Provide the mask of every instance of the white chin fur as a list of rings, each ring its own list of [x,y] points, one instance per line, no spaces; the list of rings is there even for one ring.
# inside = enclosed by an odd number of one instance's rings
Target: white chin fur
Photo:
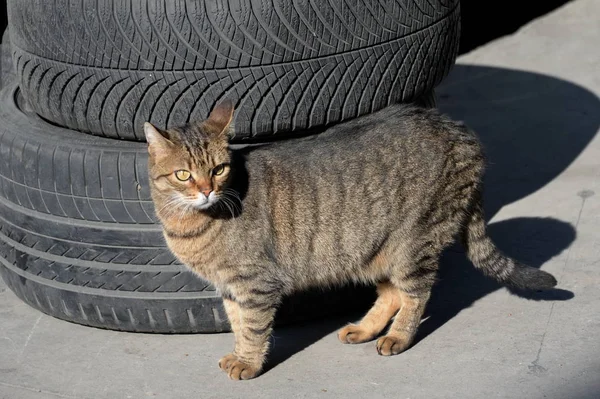
[[[199,210],[204,210],[209,208],[213,205],[218,201],[218,199],[214,192],[211,192],[207,198],[203,193],[198,193],[197,199],[196,199],[194,203],[194,207]]]

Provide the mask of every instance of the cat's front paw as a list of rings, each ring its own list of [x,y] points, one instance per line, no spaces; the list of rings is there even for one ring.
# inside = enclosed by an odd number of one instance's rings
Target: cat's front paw
[[[410,340],[404,337],[398,336],[393,336],[389,335],[379,338],[377,341],[376,348],[379,355],[385,356],[389,356],[396,355],[406,350],[410,345]]]
[[[341,342],[347,344],[352,344],[363,343],[371,340],[377,335],[370,331],[366,330],[359,325],[350,324],[340,330],[338,334],[338,337]]]
[[[229,353],[223,357],[219,360],[219,367],[222,371],[227,372],[230,368],[234,361],[235,361],[239,358],[236,357],[238,356],[233,353]]]
[[[227,371],[230,379],[235,380],[246,380],[251,379],[259,375],[262,369],[259,367],[252,366],[243,362],[237,359],[230,363]]]

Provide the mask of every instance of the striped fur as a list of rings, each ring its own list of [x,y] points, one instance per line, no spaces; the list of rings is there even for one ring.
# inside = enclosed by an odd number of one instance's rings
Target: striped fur
[[[435,280],[441,251],[459,238],[465,243],[469,257],[479,270],[505,284],[524,289],[544,289],[557,284],[550,274],[520,264],[500,253],[486,234],[480,194],[484,163],[481,146],[475,135],[465,127],[431,110],[397,105],[364,117],[332,127],[320,135],[232,152],[227,141],[232,109],[226,105],[215,109],[207,121],[163,132],[147,126],[153,199],[170,249],[194,271],[220,288],[236,340],[234,351],[220,360],[220,366],[232,379],[249,379],[259,374],[264,364],[275,311],[283,296],[311,287],[321,287],[353,282],[378,284],[379,298],[363,320],[340,331],[340,341],[347,343],[365,342],[378,336],[393,317],[393,321],[386,334],[376,342],[380,355],[392,355],[404,351],[412,342]],[[200,210],[188,204],[207,186],[213,190],[218,200],[211,208]],[[180,169],[189,170],[195,180],[185,182],[177,181],[172,173]],[[211,175],[217,166],[227,164],[227,172],[219,176]]]

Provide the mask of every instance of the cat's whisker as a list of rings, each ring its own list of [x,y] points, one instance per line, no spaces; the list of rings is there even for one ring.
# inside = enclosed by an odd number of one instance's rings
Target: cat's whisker
[[[234,209],[237,213],[241,213],[242,209],[242,208],[239,204],[234,201],[230,199],[229,200],[232,205]]]
[[[226,188],[223,192],[223,198],[227,198],[238,213],[242,211],[241,202],[242,202],[240,197],[239,196],[238,192],[232,189]]]
[[[157,213],[161,213],[166,208],[179,200],[179,197],[173,197],[166,201],[163,205],[157,212]]]
[[[234,211],[228,203],[226,200],[225,202],[224,202],[226,206],[231,214],[232,218],[235,217]]]
[[[177,215],[176,220],[181,221],[186,212],[189,203],[189,199],[182,197],[175,197],[174,200],[169,203],[170,207],[166,212],[169,216],[173,215]]]
[[[241,213],[242,211],[242,201],[237,192],[233,190],[229,190],[225,192],[225,197],[227,197],[235,208],[237,212]]]
[[[237,211],[241,211],[242,210],[242,206],[241,205],[242,201],[238,198],[232,198],[226,195],[224,198],[227,198],[235,208]]]
[[[226,194],[229,194],[241,202],[241,197],[240,199],[239,194],[237,191],[230,188],[226,188],[222,191]]]
[[[180,222],[182,221],[185,215],[187,208],[187,206],[182,206],[178,214],[177,221]]]
[[[172,215],[175,211],[179,210],[181,206],[187,203],[188,199],[185,197],[178,196],[174,196],[168,200],[167,201],[160,209],[157,213],[163,213],[164,210],[165,212],[165,208],[168,208],[165,213],[164,216],[168,216]]]
[[[234,216],[235,217],[234,211],[231,207],[229,201],[229,199],[225,196],[221,196],[219,199],[222,204],[225,205],[231,214],[233,219]]]
[[[240,212],[239,211],[235,204],[231,199],[227,198],[227,202],[231,207],[231,208],[232,217],[235,217],[236,212]]]
[[[180,211],[182,203],[178,203],[177,204],[173,204],[169,209],[165,210],[165,216],[170,216]]]
[[[194,208],[194,203],[192,202],[186,202],[184,206],[180,215],[180,220],[184,220],[183,219],[190,211],[190,210]]]

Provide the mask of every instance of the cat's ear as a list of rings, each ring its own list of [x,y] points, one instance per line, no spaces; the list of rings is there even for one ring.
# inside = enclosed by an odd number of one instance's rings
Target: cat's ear
[[[161,131],[148,122],[144,123],[144,131],[146,140],[148,144],[148,150],[151,156],[155,158],[163,158],[170,155],[172,151],[174,144],[166,137],[165,137]]]
[[[234,106],[232,100],[224,100],[215,106],[209,116],[206,122],[205,126],[209,129],[211,134],[222,135],[228,137],[232,120],[234,115]]]

